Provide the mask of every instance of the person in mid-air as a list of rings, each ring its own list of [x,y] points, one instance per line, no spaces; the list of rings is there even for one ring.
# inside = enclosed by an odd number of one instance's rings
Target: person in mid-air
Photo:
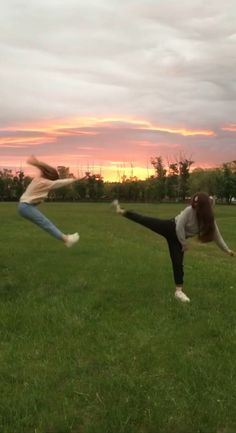
[[[39,169],[39,175],[33,178],[33,179],[23,194],[20,198],[18,209],[20,215],[34,223],[57,239],[64,242],[67,247],[73,246],[79,239],[79,235],[77,232],[73,234],[64,234],[48,219],[40,212],[37,206],[46,199],[50,191],[69,185],[76,180],[75,178],[59,179],[59,175],[56,169],[43,162],[40,161],[32,155],[27,161],[27,163],[36,167]]]
[[[174,218],[170,219],[161,219],[140,214],[130,210],[126,210],[120,207],[118,200],[114,200],[112,203],[117,213],[129,219],[146,227],[162,236],[167,240],[173,271],[176,288],[175,289],[175,297],[183,302],[190,302],[189,298],[183,291],[183,285],[184,273],[183,264],[184,254],[187,249],[186,239],[197,235],[199,240],[204,243],[214,241],[224,251],[231,256],[236,255],[226,244],[223,239],[214,218],[213,209],[213,198],[204,192],[200,192],[193,195],[191,201],[191,205],[186,207],[183,211]]]

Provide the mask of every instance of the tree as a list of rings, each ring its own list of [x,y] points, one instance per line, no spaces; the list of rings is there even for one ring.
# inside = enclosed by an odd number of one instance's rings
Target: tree
[[[166,181],[166,193],[167,197],[173,200],[173,198],[176,202],[178,195],[178,186],[179,170],[178,163],[169,163],[168,168],[168,175]]]
[[[211,195],[217,195],[217,187],[218,169],[207,169],[197,168],[193,170],[193,171],[190,175],[188,184],[189,186],[189,190],[190,196],[199,191],[203,191],[206,192]]]
[[[18,200],[25,190],[28,185],[31,181],[32,180],[30,177],[26,176],[22,170],[18,170],[20,171],[17,171],[13,178],[12,183],[13,194],[12,194],[15,199]]]
[[[166,176],[167,170],[166,170],[161,156],[157,156],[159,157],[155,157],[151,158],[151,163],[155,170],[156,176],[156,198],[161,201],[162,201],[166,194]]]
[[[0,192],[1,200],[3,200],[7,201],[12,199],[12,183],[13,177],[12,170],[4,168],[0,172]]]
[[[226,199],[227,204],[231,204],[232,200],[233,197],[236,196],[236,161],[231,161],[233,162],[225,163],[223,165],[223,174],[222,179],[223,183],[222,186],[225,200]]]
[[[195,162],[184,158],[179,161],[179,197],[181,198],[184,202],[189,193],[189,185],[190,169],[191,165]]]
[[[104,193],[104,184],[103,177],[99,174],[93,174],[89,171],[85,173],[85,176],[83,180],[83,185],[85,185],[85,198],[90,200],[94,200],[101,199]]]

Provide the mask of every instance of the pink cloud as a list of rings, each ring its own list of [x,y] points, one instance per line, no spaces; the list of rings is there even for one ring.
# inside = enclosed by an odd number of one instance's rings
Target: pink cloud
[[[232,124],[222,127],[219,134],[210,129],[202,129],[161,125],[155,124],[147,120],[119,116],[115,117],[110,116],[102,118],[90,117],[51,120],[33,123],[12,125],[6,128],[0,128],[0,145],[1,165],[8,167],[25,167],[25,161],[30,153],[34,153],[39,157],[46,160],[49,164],[70,166],[72,170],[81,172],[89,167],[93,170],[102,170],[104,177],[111,179],[118,175],[119,170],[136,171],[138,177],[147,177],[147,173],[151,168],[150,157],[160,155],[169,160],[182,152],[193,159],[198,166],[213,166],[234,158],[234,146],[227,133],[236,130],[236,125]],[[227,143],[227,155],[224,149],[223,143]]]

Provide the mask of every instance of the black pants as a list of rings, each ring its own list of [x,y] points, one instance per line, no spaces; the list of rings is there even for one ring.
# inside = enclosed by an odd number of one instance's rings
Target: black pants
[[[176,227],[174,219],[168,220],[161,219],[142,215],[138,213],[131,211],[125,211],[124,216],[129,219],[138,223],[163,236],[167,241],[171,258],[174,277],[175,283],[177,285],[183,285],[184,270],[183,269],[183,260],[184,254],[182,250],[182,246],[177,237],[176,232]]]

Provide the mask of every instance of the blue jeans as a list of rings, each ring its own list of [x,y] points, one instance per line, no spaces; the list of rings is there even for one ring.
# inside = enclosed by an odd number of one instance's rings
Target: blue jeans
[[[19,214],[23,217],[29,220],[40,227],[47,232],[57,239],[61,240],[63,239],[63,235],[61,231],[48,219],[38,210],[36,205],[25,203],[21,203],[20,201],[18,208]]]

